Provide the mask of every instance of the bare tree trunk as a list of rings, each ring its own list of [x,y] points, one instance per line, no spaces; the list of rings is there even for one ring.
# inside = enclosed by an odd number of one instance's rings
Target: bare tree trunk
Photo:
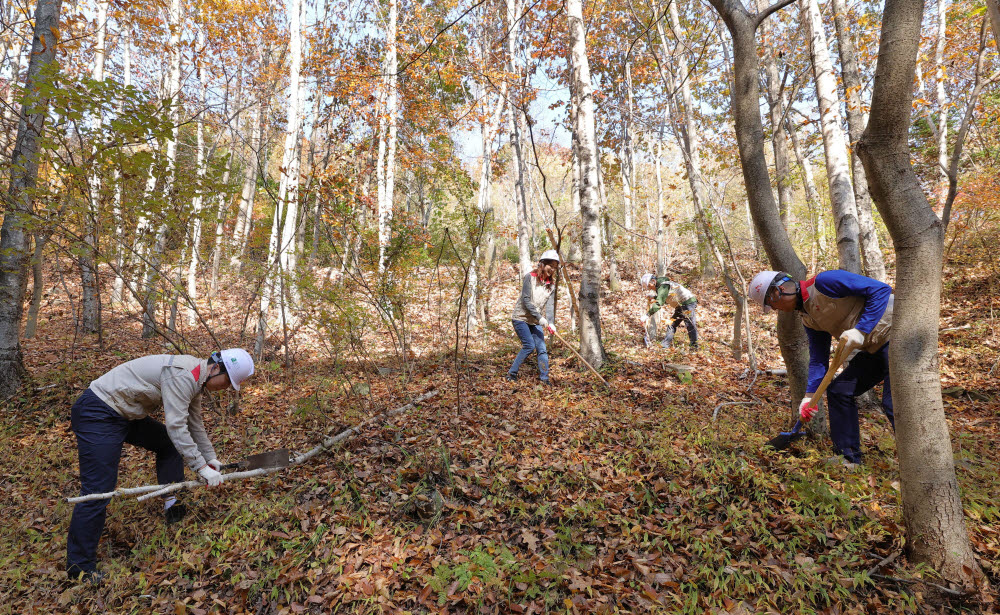
[[[187,274],[187,323],[193,327],[197,322],[196,305],[198,296],[197,273],[200,257],[200,246],[202,234],[202,221],[201,217],[206,169],[204,127],[204,115],[207,111],[207,75],[202,65],[201,56],[205,49],[204,14],[202,13],[197,36],[197,50],[194,56],[195,64],[200,87],[200,104],[202,112],[197,123],[196,135],[196,167],[198,186],[192,201],[193,230],[191,235],[190,258]]]
[[[810,221],[813,228],[813,235],[812,240],[818,251],[821,258],[825,258],[827,250],[826,238],[819,227],[818,217],[821,206],[820,194],[815,182],[812,165],[799,139],[798,131],[787,120],[788,128],[788,133],[792,142],[794,153],[803,176],[803,183],[806,199],[806,203],[810,216]],[[810,270],[815,270],[815,263],[812,263]]]
[[[290,72],[289,99],[287,107],[287,122],[283,158],[283,171],[279,185],[279,200],[283,201],[284,220],[279,251],[281,262],[281,275],[291,275],[297,267],[296,238],[299,219],[298,203],[300,160],[297,149],[300,141],[301,123],[300,100],[302,96],[301,85],[302,43],[300,19],[301,13],[301,0],[288,0],[287,7],[290,24]]]
[[[948,0],[937,0],[936,34],[934,59],[935,65],[935,95],[938,112],[936,133],[938,156],[937,207],[942,209],[947,199],[948,185],[948,114],[947,107],[948,103],[945,82],[946,78],[944,60],[944,54],[946,43],[946,35]]]
[[[124,296],[124,270],[132,259],[125,247],[124,240],[125,236],[122,205],[122,192],[121,177],[117,167],[114,173],[115,190],[113,205],[113,216],[115,220],[115,231],[114,240],[120,244],[117,253],[111,299],[111,306],[123,305],[126,300]],[[121,44],[123,48],[123,84],[126,88],[132,85],[131,72],[131,37],[127,29],[122,34]],[[136,243],[139,239],[139,233],[137,228]],[[123,111],[120,106],[119,112]],[[154,147],[153,152],[158,148]]]
[[[59,40],[59,17],[62,0],[39,0],[36,6],[34,32],[25,88],[27,92],[39,95],[27,97],[23,105],[10,164],[10,180],[0,238],[0,399],[6,399],[18,391],[26,374],[19,340],[29,258],[30,238],[24,227],[33,214],[33,192],[37,180],[40,152],[49,99],[44,93],[51,86],[46,82],[57,75],[58,66],[52,67]]]
[[[678,134],[675,123],[671,122],[679,145],[685,158],[685,165],[692,194],[692,207],[695,217],[702,215],[709,202],[706,186],[701,173],[700,150],[700,139],[695,121],[690,87],[689,68],[684,46],[678,44],[676,53],[670,53],[661,20],[656,25],[664,56],[672,61],[671,71],[663,71],[661,66],[661,77],[672,92],[676,93],[680,90],[680,98],[675,108],[682,108],[683,126]],[[701,275],[704,280],[716,276],[710,238],[704,234],[711,231],[706,224],[696,224]],[[677,40],[681,41],[679,14],[676,1],[670,1],[668,8],[668,16],[672,33]],[[677,73],[675,78],[673,74],[674,69]]]
[[[261,97],[256,106],[250,124],[250,151],[246,159],[246,164],[233,235],[230,262],[230,267],[237,271],[241,268],[243,255],[249,234],[252,221],[259,166],[260,150],[263,146],[263,124],[265,101],[262,93]]]
[[[890,366],[904,518],[907,531],[906,547],[912,562],[928,564],[948,579],[970,587],[984,579],[970,546],[954,466],[953,451],[943,408],[937,352],[942,268],[942,226],[923,193],[910,162],[909,138],[916,57],[919,47],[923,0],[887,0],[884,11],[869,123],[858,145],[873,197],[892,236],[897,257],[895,300],[890,346]]]
[[[711,0],[711,4],[721,15],[733,39],[733,85],[731,89],[731,99],[742,171],[755,227],[772,267],[786,272],[797,280],[805,278],[805,268],[793,248],[781,221],[772,191],[764,149],[763,129],[759,109],[759,68],[755,37],[755,30],[763,19],[790,2],[783,0],[752,17],[738,0]],[[797,402],[805,391],[808,363],[808,347],[800,317],[794,313],[783,313],[778,316],[778,333],[779,343],[789,376],[791,399]]]
[[[479,272],[481,243],[485,243],[487,260],[491,259],[494,246],[494,240],[491,228],[493,210],[492,201],[492,170],[493,142],[499,130],[506,102],[507,87],[505,83],[501,88],[493,110],[488,117],[485,123],[481,125],[482,155],[479,178],[479,187],[477,195],[477,207],[484,229],[481,241],[474,246],[469,271],[467,288],[466,331],[479,327],[479,321],[484,315],[480,298]],[[486,91],[484,87],[480,100],[485,101]],[[483,40],[483,52],[489,47]]]
[[[600,290],[602,258],[600,236],[598,184],[598,153],[596,140],[593,91],[591,83],[582,10],[582,0],[566,0],[566,6],[570,45],[569,50],[570,79],[575,97],[573,102],[577,108],[573,131],[576,136],[581,180],[579,187],[581,217],[581,244],[583,263],[579,294],[579,303],[581,310],[580,335],[580,354],[595,368],[600,368],[606,358],[602,340],[600,314]]]
[[[663,219],[664,215],[664,194],[662,176],[662,122],[661,124],[661,133],[656,138],[654,162],[654,169],[656,184],[657,216],[656,227],[656,261],[655,268],[657,277],[661,277],[665,275],[666,267],[666,242]]]
[[[168,110],[171,126],[171,136],[166,146],[167,174],[164,190],[164,195],[167,202],[172,200],[176,178],[177,149],[179,130],[181,54],[180,38],[182,29],[181,0],[171,0],[169,15],[169,29],[170,71],[166,90],[170,101]],[[148,338],[155,334],[156,297],[155,286],[162,257],[167,228],[166,223],[161,223],[154,246],[154,252],[149,261],[144,295],[146,303],[143,324],[143,337]]]
[[[98,271],[96,262],[97,246],[97,227],[99,218],[102,184],[99,165],[93,164],[88,174],[89,207],[84,219],[85,230],[83,238],[83,246],[79,258],[81,277],[81,330],[88,334],[98,333],[100,326],[100,309]],[[106,55],[106,42],[109,0],[102,0],[98,5],[94,63],[92,68],[91,77],[95,82],[103,81]],[[103,111],[98,108],[94,121],[95,134],[101,134],[103,123]],[[96,153],[94,148],[90,148],[91,153]]]
[[[793,196],[791,181],[788,138],[782,119],[785,112],[783,102],[786,98],[784,91],[785,83],[781,80],[775,55],[770,53],[763,53],[762,58],[767,94],[768,110],[772,132],[771,142],[774,159],[779,211],[782,223],[787,232],[789,228],[789,217]],[[765,10],[768,4],[767,0],[757,0],[757,10]],[[766,48],[774,38],[769,36],[762,41]],[[764,27],[765,34],[769,34],[770,28]]]
[[[382,91],[379,96],[384,102],[384,111],[380,119],[377,174],[378,203],[379,272],[384,273],[386,266],[386,250],[389,246],[393,208],[394,177],[397,125],[397,15],[398,7],[397,0],[388,0],[388,8],[386,38],[386,55],[384,63],[385,72]]]
[[[1000,52],[1000,1],[996,0],[985,0],[988,10],[989,17],[995,45],[999,54]]]
[[[225,223],[229,206],[229,196],[227,192],[223,192],[218,195],[214,243],[212,258],[211,280],[208,298],[212,299],[216,296],[220,269]],[[234,154],[230,151],[222,180],[222,185],[227,187],[232,171]]]
[[[860,248],[866,276],[882,281],[886,280],[885,266],[874,221],[867,179],[861,162],[857,153],[857,142],[864,130],[866,121],[861,97],[862,85],[856,54],[854,41],[844,0],[831,0],[839,46],[839,54],[844,86],[848,129],[850,141],[852,178],[858,217]]]
[[[859,244],[859,230],[855,198],[850,179],[849,161],[844,134],[842,129],[836,78],[830,56],[818,0],[800,0],[802,20],[806,25],[819,109],[831,203],[837,231],[837,243],[840,268],[856,273],[862,272]]]
[[[522,140],[520,128],[522,115],[519,105],[523,104],[522,91],[519,87],[511,92],[512,103],[509,109],[510,140],[513,147],[515,182],[514,192],[517,226],[517,237],[520,277],[527,275],[532,270],[532,263],[530,245],[531,236],[526,187],[526,168],[522,147]],[[517,0],[506,0],[507,52],[507,68],[510,74],[515,76],[519,84],[523,82],[522,70],[518,67],[515,57],[522,26],[519,17],[523,4]]]
[[[1000,69],[984,79],[982,75],[986,58],[986,22],[985,17],[980,30],[980,40],[972,90],[969,94],[963,118],[955,137],[955,141],[949,161],[948,172],[948,193],[942,213],[942,239],[946,234],[950,221],[952,207],[957,194],[959,167],[965,142],[979,98],[986,86],[995,82],[1000,76]]]

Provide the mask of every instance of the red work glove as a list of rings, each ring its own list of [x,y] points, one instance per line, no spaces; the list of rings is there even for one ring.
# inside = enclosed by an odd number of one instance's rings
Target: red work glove
[[[550,323],[546,325],[545,329],[548,333],[553,335],[556,333],[556,329],[554,325]]]
[[[809,422],[816,413],[818,408],[817,405],[812,404],[812,397],[804,397],[800,403],[799,408],[799,413],[803,422]]]

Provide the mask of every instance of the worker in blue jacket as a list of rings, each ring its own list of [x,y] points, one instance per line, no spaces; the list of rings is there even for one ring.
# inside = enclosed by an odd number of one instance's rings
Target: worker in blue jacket
[[[891,326],[893,302],[892,287],[868,277],[842,270],[830,270],[799,283],[782,271],[765,271],[758,274],[750,284],[749,295],[769,313],[773,309],[786,312],[800,311],[809,343],[810,355],[807,391],[799,406],[802,421],[810,421],[817,407],[810,403],[816,389],[827,372],[832,338],[836,337],[844,341],[847,353],[857,351],[840,374],[834,378],[827,390],[831,439],[835,448],[848,464],[857,464],[862,462],[857,402],[855,398],[883,381],[882,410],[893,425],[893,408],[889,374],[888,343]]]

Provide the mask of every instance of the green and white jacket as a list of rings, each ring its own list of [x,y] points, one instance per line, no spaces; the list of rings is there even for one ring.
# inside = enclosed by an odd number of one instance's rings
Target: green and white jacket
[[[691,305],[696,303],[696,297],[687,289],[679,283],[671,281],[665,277],[660,277],[656,279],[656,296],[653,305],[649,308],[648,315],[652,316],[665,305],[676,308]]]

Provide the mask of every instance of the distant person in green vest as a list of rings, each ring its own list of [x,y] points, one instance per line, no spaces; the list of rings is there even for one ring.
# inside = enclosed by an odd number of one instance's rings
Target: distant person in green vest
[[[641,277],[641,287],[645,289],[649,307],[646,318],[646,331],[645,343],[648,347],[657,336],[657,313],[665,306],[675,308],[669,319],[661,345],[665,348],[671,348],[677,327],[683,322],[687,329],[691,349],[695,350],[699,349],[696,319],[697,300],[693,293],[680,284],[665,277],[656,277],[648,272]]]

